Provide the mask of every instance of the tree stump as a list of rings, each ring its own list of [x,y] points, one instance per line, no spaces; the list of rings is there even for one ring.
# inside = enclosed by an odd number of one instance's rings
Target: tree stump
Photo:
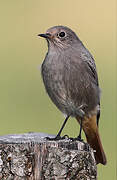
[[[74,141],[67,139],[56,141],[49,141],[44,138],[53,136],[47,134],[41,133],[27,133],[20,135],[8,135],[0,137],[0,180],[65,180],[97,180],[97,169],[93,151],[88,144],[84,142]]]

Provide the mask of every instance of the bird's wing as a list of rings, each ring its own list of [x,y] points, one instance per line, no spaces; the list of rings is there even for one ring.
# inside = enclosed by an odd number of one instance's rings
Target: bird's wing
[[[95,82],[97,86],[99,86],[98,77],[96,67],[95,62],[91,54],[89,52],[87,53],[82,53],[81,57],[82,55],[82,60],[85,62],[86,66],[88,69],[88,70],[91,74],[94,79],[94,83]],[[100,112],[100,100],[98,104],[99,106],[97,113],[97,126],[99,124]]]
[[[86,87],[90,86],[89,85],[89,84],[93,84],[91,85],[95,87],[93,88],[99,89],[98,77],[96,69],[96,66],[93,58],[90,53],[89,53],[86,51],[79,55],[79,53],[71,53],[70,52],[70,56],[65,59],[65,64],[67,64],[65,68],[66,75],[65,79],[66,77],[69,81],[69,75],[70,77],[70,82],[66,84],[68,85],[69,83],[70,92],[72,92],[73,96],[77,97],[76,98],[76,102],[78,100],[79,100],[79,102],[81,97],[81,100],[84,95],[83,93],[88,93],[88,89]],[[97,109],[99,109],[97,113],[97,123],[98,125],[100,114],[100,108]],[[89,94],[88,96],[89,102],[93,95],[93,94]],[[97,97],[97,99],[99,107],[100,107],[100,97]],[[82,96],[77,96],[80,94]],[[69,70],[68,68],[69,66]],[[66,69],[67,67],[67,71]],[[70,75],[69,73],[70,71]],[[72,57],[71,55],[72,54]]]
[[[99,86],[98,79],[98,77],[96,67],[95,62],[92,56],[89,52],[85,52],[84,54],[82,51],[81,56],[81,58],[85,63],[89,73],[91,74],[94,79],[94,83],[95,82],[97,86]]]

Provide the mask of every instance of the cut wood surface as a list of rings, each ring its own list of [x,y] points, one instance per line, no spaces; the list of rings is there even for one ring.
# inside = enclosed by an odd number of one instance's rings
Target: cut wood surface
[[[47,137],[54,137],[54,136],[42,133],[28,133],[24,134],[16,134],[12,135],[0,136],[0,180],[65,180],[97,180],[97,169],[93,151],[87,143],[78,141],[73,141],[67,138],[63,140],[55,141],[49,141],[44,138]]]

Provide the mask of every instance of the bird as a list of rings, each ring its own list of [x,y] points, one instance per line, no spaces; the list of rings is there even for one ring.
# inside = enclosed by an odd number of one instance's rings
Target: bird
[[[45,38],[47,42],[48,48],[45,58],[41,66],[41,72],[44,85],[47,93],[52,101],[57,107],[66,117],[64,122],[60,130],[55,138],[57,140],[61,138],[61,133],[65,125],[69,118],[69,117],[73,117],[77,120],[80,125],[80,130],[78,138],[80,141],[81,137],[81,132],[83,128],[84,133],[85,133],[88,144],[95,150],[94,154],[97,164],[102,163],[104,166],[107,162],[106,156],[104,151],[99,133],[100,104],[100,97],[101,91],[99,85],[98,76],[95,61],[91,54],[76,34],[76,33],[69,28],[65,26],[55,26],[50,28],[43,34],[38,34],[38,36]]]

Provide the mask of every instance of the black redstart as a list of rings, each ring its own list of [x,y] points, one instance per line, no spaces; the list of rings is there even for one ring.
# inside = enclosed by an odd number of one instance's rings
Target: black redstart
[[[99,134],[98,127],[98,123],[100,115],[100,91],[95,63],[93,58],[89,51],[85,48],[83,44],[78,37],[72,30],[67,27],[61,26],[55,26],[47,30],[46,34],[39,34],[39,36],[44,37],[47,41],[48,47],[48,51],[44,60],[41,68],[42,76],[46,91],[53,102],[59,109],[63,113],[67,116],[58,134],[55,139],[59,139],[61,132],[67,121],[70,116],[75,117],[80,124],[80,133],[78,138],[81,138],[81,129],[83,128],[88,142],[92,148],[96,151],[95,156],[97,164],[99,163],[106,164],[106,157],[102,145]]]

